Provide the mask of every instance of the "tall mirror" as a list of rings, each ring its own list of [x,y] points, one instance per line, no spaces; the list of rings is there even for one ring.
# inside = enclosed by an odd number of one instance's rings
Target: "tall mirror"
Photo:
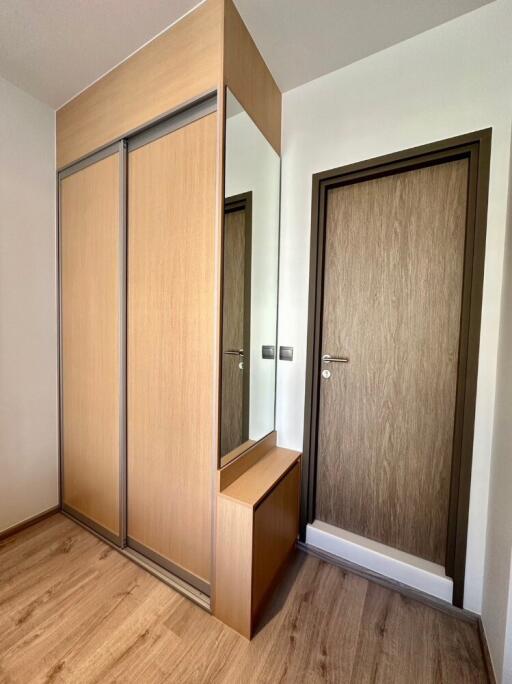
[[[233,95],[228,88],[226,96],[225,191],[223,251],[222,369],[221,382],[220,465],[225,465],[253,444],[274,430],[275,408],[276,346],[280,195],[280,157]]]

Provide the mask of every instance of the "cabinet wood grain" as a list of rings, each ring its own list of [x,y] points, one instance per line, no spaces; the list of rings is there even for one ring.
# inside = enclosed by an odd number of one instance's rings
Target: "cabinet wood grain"
[[[215,614],[217,618],[247,638],[251,637],[252,581],[253,549],[253,512],[251,508],[246,507],[231,499],[218,497],[217,504],[217,524]]]
[[[231,0],[207,0],[194,10],[60,108],[56,116],[57,167],[61,169],[112,142],[120,139],[204,94],[228,86],[279,154],[281,145],[281,93],[239,14]]]
[[[228,86],[243,107],[279,155],[281,148],[281,111],[282,95],[270,72],[237,10],[232,0],[225,0],[224,18],[223,65],[223,74],[224,84]]]
[[[300,453],[276,447],[272,449],[225,489],[217,495],[217,517],[215,595],[214,614],[221,620],[249,639],[253,636],[257,620],[274,585],[294,548],[298,534],[300,475]]]
[[[212,435],[214,428],[213,342],[214,328],[214,258],[217,114],[213,113],[129,153],[128,348],[128,536],[157,554],[205,581],[210,581],[211,541],[211,494],[213,475]]]
[[[261,500],[266,496],[271,489],[297,461],[299,455],[296,451],[274,446],[267,447],[268,451],[254,464],[220,492],[221,496],[230,498],[250,507],[256,507]]]
[[[254,511],[254,561],[252,591],[252,605],[253,621],[257,620],[280,572],[295,547],[298,534],[300,477],[300,465],[296,462],[290,471],[286,475]]]
[[[240,447],[241,451],[231,460],[226,463],[218,472],[218,491],[221,492],[244,473],[254,465],[271,449],[276,446],[277,432],[273,431],[265,437],[257,442],[247,443]],[[229,455],[233,456],[234,452]]]
[[[220,77],[223,4],[222,0],[208,0],[167,30],[58,110],[56,119],[57,153],[57,167],[61,168],[150,122],[179,106],[201,95],[218,87]]]
[[[116,153],[60,180],[60,207],[62,379],[62,433],[63,503],[115,534],[119,534],[119,478],[120,350],[120,319],[119,298],[120,270],[119,253],[119,209],[120,183],[119,154]]]

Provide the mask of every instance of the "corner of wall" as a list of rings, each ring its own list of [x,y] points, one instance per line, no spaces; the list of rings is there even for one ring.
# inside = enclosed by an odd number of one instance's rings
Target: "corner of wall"
[[[512,140],[509,164],[507,218],[502,287],[496,389],[486,537],[485,564],[482,591],[482,621],[485,629],[491,657],[499,679],[504,682],[512,682],[512,500],[510,496],[510,488],[512,481],[512,461],[511,457],[512,431],[511,411],[512,401],[512,362],[510,355],[512,342]]]

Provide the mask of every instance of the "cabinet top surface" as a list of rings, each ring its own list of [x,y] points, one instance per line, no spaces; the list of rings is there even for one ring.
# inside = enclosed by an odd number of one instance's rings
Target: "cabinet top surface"
[[[299,452],[279,447],[273,447],[260,460],[221,492],[219,496],[234,500],[244,505],[254,508],[269,492],[286,473],[299,459],[301,455]]]

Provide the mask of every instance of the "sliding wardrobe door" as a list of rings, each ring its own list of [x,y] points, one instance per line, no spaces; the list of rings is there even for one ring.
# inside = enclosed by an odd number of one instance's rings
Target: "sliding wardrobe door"
[[[209,593],[211,550],[211,509],[214,379],[214,239],[216,200],[216,113],[210,113],[162,136],[129,146],[128,169],[128,494],[128,545],[205,592]]]
[[[59,187],[60,219],[61,373],[61,459],[62,501],[64,509],[86,522],[114,541],[122,542],[122,527],[120,478],[122,457],[122,339],[123,335],[122,286],[124,251],[121,198],[123,177],[123,148],[116,145],[101,155],[60,174]]]

